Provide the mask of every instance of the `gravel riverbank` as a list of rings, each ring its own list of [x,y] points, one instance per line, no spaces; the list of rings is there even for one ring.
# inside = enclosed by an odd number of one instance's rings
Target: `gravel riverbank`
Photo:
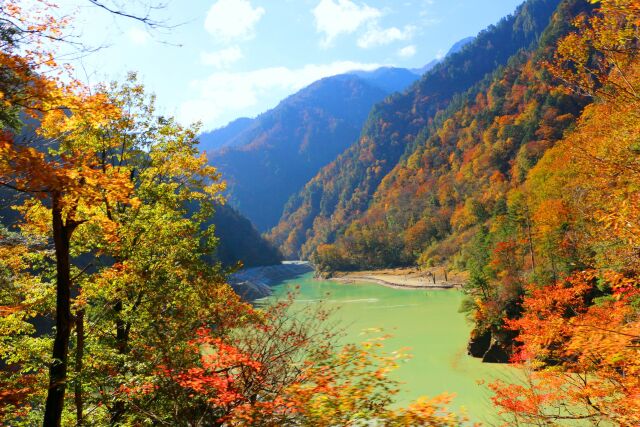
[[[414,268],[405,268],[401,269],[391,269],[367,271],[347,272],[336,273],[330,280],[344,283],[363,282],[369,282],[378,284],[389,287],[403,289],[446,289],[461,288],[467,279],[466,274],[458,272],[454,272],[446,271],[441,268],[433,268],[425,270],[418,270]]]
[[[271,295],[271,286],[285,280],[292,279],[298,276],[314,271],[313,267],[310,263],[301,261],[286,261],[279,265],[267,266],[244,269],[230,276],[230,285],[244,300],[251,301]]]

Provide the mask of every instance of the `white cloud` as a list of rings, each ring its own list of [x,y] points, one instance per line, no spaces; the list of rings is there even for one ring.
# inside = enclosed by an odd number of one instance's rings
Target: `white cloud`
[[[135,45],[141,46],[146,45],[149,40],[150,40],[150,36],[148,32],[144,30],[137,27],[131,27],[127,32],[127,36],[130,41]]]
[[[236,46],[235,46],[213,52],[205,52],[201,53],[201,62],[219,69],[223,69],[228,68],[235,63],[245,57],[244,56],[241,49]]]
[[[366,23],[375,21],[381,17],[382,13],[380,10],[363,3],[359,5],[349,0],[321,0],[313,10],[317,31],[324,34],[324,38],[321,42],[321,46],[325,47],[329,47],[338,36],[342,34],[349,34],[353,33]]]
[[[294,69],[283,67],[276,67],[264,68],[246,72],[235,73],[224,71],[214,73],[204,80],[191,81],[190,87],[195,96],[180,106],[178,116],[183,123],[202,121],[207,130],[224,125],[229,121],[241,116],[253,116],[275,106],[283,98],[322,78],[355,70],[372,70],[380,67],[380,64],[370,64],[345,61],[319,65],[310,64],[300,68]]]
[[[205,21],[205,29],[211,34],[224,42],[228,42],[234,40],[245,40],[253,37],[255,25],[259,22],[266,10],[261,7],[254,8],[251,4],[249,0],[218,0],[212,5],[207,14]]]
[[[412,38],[416,29],[414,26],[405,26],[402,30],[396,27],[391,27],[383,30],[376,25],[371,25],[368,29],[357,41],[358,46],[366,49],[386,45],[398,41],[404,41]]]
[[[416,54],[417,50],[415,45],[409,45],[407,46],[402,48],[398,50],[397,55],[403,58],[408,58],[412,57]]]

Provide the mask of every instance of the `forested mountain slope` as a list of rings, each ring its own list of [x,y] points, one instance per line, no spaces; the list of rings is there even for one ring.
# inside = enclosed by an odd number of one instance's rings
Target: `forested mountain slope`
[[[233,146],[243,142],[237,138],[241,133],[251,127],[255,120],[250,118],[243,117],[235,120],[223,127],[209,132],[202,133],[199,137],[200,145],[200,149],[208,153],[212,153],[223,148]]]
[[[553,146],[575,122],[585,104],[585,100],[568,94],[541,65],[552,60],[559,34],[566,30],[566,23],[587,8],[586,3],[571,1],[562,4],[535,51],[522,51],[515,55],[489,79],[475,86],[452,103],[449,109],[443,111],[435,122],[421,133],[414,143],[415,148],[402,159],[381,182],[367,210],[338,237],[336,245],[319,247],[318,261],[331,269],[374,268],[398,265],[439,264],[456,256],[469,238],[487,221],[507,211],[507,192],[521,184],[529,171],[549,148]]]
[[[358,141],[310,180],[303,190],[290,199],[279,224],[270,233],[270,237],[288,257],[309,257],[319,245],[335,241],[336,237],[344,232],[349,223],[360,217],[370,204],[373,195],[384,178],[397,164],[404,154],[409,154],[429,136],[429,132],[442,115],[437,113],[447,108],[457,94],[463,93],[506,64],[511,57],[520,51],[535,49],[560,0],[529,0],[519,7],[514,14],[483,31],[459,52],[448,57],[429,72],[407,92],[393,95],[375,106]]]
[[[259,230],[265,230],[275,225],[281,215],[286,201],[323,167],[356,140],[372,106],[386,97],[391,89],[398,90],[405,87],[408,82],[407,74],[416,79],[409,71],[399,72],[395,69],[386,69],[375,75],[368,75],[366,79],[355,75],[342,75],[322,79],[283,101],[275,108],[257,117],[251,124],[225,143],[225,148],[208,152],[210,162],[220,170],[229,186],[229,202],[253,222]]]
[[[418,80],[419,75],[407,69],[394,67],[382,67],[372,71],[357,71],[347,74],[357,76],[372,85],[381,89],[390,94],[394,92],[402,91]]]
[[[216,206],[212,221],[215,226],[215,236],[219,239],[217,249],[217,258],[224,266],[232,266],[240,262],[245,267],[250,267],[276,265],[282,261],[282,257],[278,250],[262,237],[249,220],[232,207],[226,204]]]

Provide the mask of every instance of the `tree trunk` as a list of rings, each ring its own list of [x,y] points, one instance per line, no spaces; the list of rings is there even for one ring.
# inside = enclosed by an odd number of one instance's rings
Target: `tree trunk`
[[[70,271],[70,239],[72,228],[65,226],[62,215],[62,209],[60,195],[53,195],[52,200],[53,233],[57,268],[56,285],[56,328],[53,349],[53,361],[50,367],[48,395],[47,394],[43,427],[56,427],[60,426],[66,386],[68,361],[68,346],[71,328],[70,291],[71,282]]]
[[[76,318],[76,332],[77,338],[75,362],[76,383],[75,384],[75,394],[74,398],[76,407],[76,426],[81,427],[83,424],[83,400],[82,377],[84,346],[84,308],[78,311]]]
[[[527,217],[526,221],[528,236],[531,263],[532,265],[532,273],[535,273],[536,267],[535,255],[533,243],[532,228],[531,220],[529,218],[529,213],[527,208]]]
[[[114,305],[114,309],[116,313],[116,348],[119,354],[125,355],[128,351],[128,335],[126,322],[121,319],[120,318],[123,308],[123,302],[119,299]],[[110,421],[111,425],[118,425],[126,411],[126,407],[125,402],[121,399],[117,397],[111,410],[111,416]]]
[[[130,349],[129,339],[130,339],[131,322],[122,320],[120,317],[124,308],[124,304],[122,300],[117,300],[114,306],[114,310],[116,313],[116,348],[119,354],[124,355],[129,353]],[[111,410],[111,417],[110,421],[112,425],[116,425],[121,421],[127,410],[126,402],[124,400],[117,398]],[[143,293],[139,293],[132,306],[132,310],[136,310],[142,302],[143,298]]]

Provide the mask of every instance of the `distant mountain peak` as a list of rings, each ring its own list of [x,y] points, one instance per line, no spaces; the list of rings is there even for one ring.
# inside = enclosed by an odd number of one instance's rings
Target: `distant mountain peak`
[[[276,225],[289,198],[302,189],[306,182],[358,139],[372,106],[386,98],[391,93],[404,90],[417,80],[418,76],[405,69],[390,67],[385,67],[372,71],[361,71],[322,78],[281,101],[276,107],[251,119],[242,119],[232,122],[226,127],[200,136],[202,150],[206,152],[211,163],[217,167],[228,184],[228,195],[230,203],[251,220],[259,230],[266,230]]]
[[[445,56],[439,59],[435,59],[431,61],[424,66],[423,67],[410,69],[411,72],[420,76],[421,76],[433,68],[447,57],[451,55],[459,52],[467,45],[473,41],[476,37],[467,37],[453,44]]]
[[[460,40],[453,45],[448,52],[446,56],[448,56],[459,52],[467,45],[472,42],[475,38],[474,36],[470,36]]]
[[[370,71],[354,71],[348,74],[354,75],[364,80],[370,84],[384,90],[388,93],[398,92],[404,90],[417,80],[415,73],[407,69],[395,67],[386,66]]]

